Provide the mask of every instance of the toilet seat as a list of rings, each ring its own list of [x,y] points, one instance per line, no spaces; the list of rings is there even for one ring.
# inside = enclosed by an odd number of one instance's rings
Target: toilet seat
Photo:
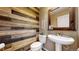
[[[31,44],[31,50],[34,51],[38,51],[42,50],[42,43],[40,42],[35,42]]]
[[[31,51],[42,51],[43,45],[44,43],[45,45],[46,39],[46,35],[40,35],[39,33],[39,42],[35,42],[30,45]]]

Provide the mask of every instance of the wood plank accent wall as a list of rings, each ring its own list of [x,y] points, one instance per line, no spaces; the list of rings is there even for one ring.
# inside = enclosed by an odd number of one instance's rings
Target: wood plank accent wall
[[[38,11],[37,9],[33,7],[28,7],[31,9],[38,13],[39,13],[39,9]]]
[[[0,31],[0,36],[9,35],[16,35],[25,33],[29,34],[35,32],[35,30],[7,30],[5,31]]]
[[[38,15],[34,13],[34,12],[29,10],[28,8],[18,7],[13,7],[12,9],[16,11],[25,15],[27,15],[31,17],[36,18],[37,15],[38,17]],[[27,11],[27,12],[26,13],[26,11]]]
[[[0,16],[7,17],[18,20],[24,21],[30,23],[31,23],[35,24],[33,23],[38,24],[38,21],[33,19],[27,18],[20,16],[12,14],[7,13],[2,11],[0,11]],[[29,27],[29,25],[32,27],[34,26],[35,28],[35,25],[28,24],[18,24],[17,22],[16,27],[18,25],[25,27]],[[5,21],[7,22],[3,21],[4,24],[3,27],[4,25],[6,26],[13,26],[10,24],[12,24],[16,24],[11,22]],[[6,23],[11,25],[6,25],[5,24],[5,22]],[[39,25],[36,25],[36,29],[38,26]],[[2,22],[2,21],[1,20],[1,22]],[[16,25],[14,25],[14,26],[15,26]],[[18,26],[18,27],[19,27],[20,26]]]
[[[32,33],[33,35],[33,30],[35,35],[36,30],[39,29],[39,22],[37,17],[39,17],[39,10],[34,7],[31,8],[30,6],[30,8],[26,7],[2,7],[4,8],[0,8],[0,28],[1,28],[0,32],[0,36],[1,38],[7,35],[13,36],[14,40],[15,39],[18,37],[20,36],[18,35],[24,35],[22,36],[26,38],[26,37],[30,35],[28,34],[31,34]],[[8,44],[13,46],[12,47],[8,49],[4,49],[7,51],[9,51],[12,50],[10,51],[17,50],[26,46],[27,46],[38,39],[35,37],[37,36],[33,37],[31,35],[30,38],[25,39]],[[16,11],[15,13],[12,13],[12,10]],[[22,15],[19,15],[16,13],[17,12],[20,14]],[[7,37],[3,38],[6,39],[6,38]],[[1,42],[3,43],[2,40]]]
[[[13,51],[24,47],[27,46],[32,43],[36,41],[37,40],[36,37],[31,37],[33,38],[30,38],[20,41],[12,43],[11,42],[11,47],[7,49],[4,50],[6,51]]]
[[[0,25],[3,26],[15,27],[19,27],[32,28],[38,28],[38,25],[25,24],[12,22],[8,21],[4,21],[0,20]]]
[[[36,23],[38,23],[38,21],[33,19],[31,19],[27,17],[27,18],[20,16],[14,14],[10,14],[2,11],[1,9],[0,11],[0,16],[2,16],[12,18],[18,20],[29,22]]]
[[[6,9],[4,10],[3,9],[0,9],[0,26],[7,26],[7,27],[25,27],[25,28],[39,28],[39,25],[38,24],[39,24],[39,21],[37,20],[38,18],[37,18],[39,14],[36,13],[37,13],[31,10],[29,8],[27,8],[26,7],[25,8],[24,7],[23,8],[21,7],[21,8],[18,8],[18,7],[17,8],[12,7],[12,8],[9,8],[10,11],[15,10],[16,11],[15,9],[19,9],[20,10],[22,9],[22,11],[21,12],[17,11],[17,12],[25,14],[23,12],[27,13],[25,15],[26,15],[26,17],[20,16],[18,15],[6,12]],[[30,14],[31,14],[35,16],[35,19],[34,18],[29,18]],[[31,8],[35,10],[38,10],[33,7]],[[5,19],[6,21],[3,21],[3,19]],[[24,11],[22,12],[22,11]],[[4,17],[6,17],[4,18]],[[8,19],[10,19],[8,20]],[[35,20],[35,19],[37,19]],[[26,15],[27,14],[27,15]],[[28,14],[29,14],[29,15]],[[6,25],[7,24],[7,25]]]

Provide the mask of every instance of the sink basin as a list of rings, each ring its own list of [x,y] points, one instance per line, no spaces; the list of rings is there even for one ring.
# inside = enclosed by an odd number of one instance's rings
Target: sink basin
[[[49,39],[54,42],[65,45],[69,45],[73,43],[74,41],[74,39],[70,37],[66,37],[53,35],[48,35]]]
[[[48,35],[49,40],[50,40],[56,43],[56,50],[58,51],[62,50],[62,45],[69,45],[74,43],[74,39],[71,37],[66,37],[53,35]]]

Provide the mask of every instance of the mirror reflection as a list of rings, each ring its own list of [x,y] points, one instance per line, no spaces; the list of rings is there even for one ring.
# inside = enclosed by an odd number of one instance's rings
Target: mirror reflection
[[[67,7],[54,7],[50,9],[50,24],[49,29],[52,28],[50,29],[57,28],[69,28],[70,24],[70,20],[69,16],[70,18],[69,9],[71,8]]]

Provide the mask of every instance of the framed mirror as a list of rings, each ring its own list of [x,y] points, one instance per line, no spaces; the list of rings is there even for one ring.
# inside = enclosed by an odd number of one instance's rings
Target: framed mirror
[[[49,30],[73,30],[74,32],[75,28],[75,7],[53,7],[55,8],[51,8],[49,11]]]

